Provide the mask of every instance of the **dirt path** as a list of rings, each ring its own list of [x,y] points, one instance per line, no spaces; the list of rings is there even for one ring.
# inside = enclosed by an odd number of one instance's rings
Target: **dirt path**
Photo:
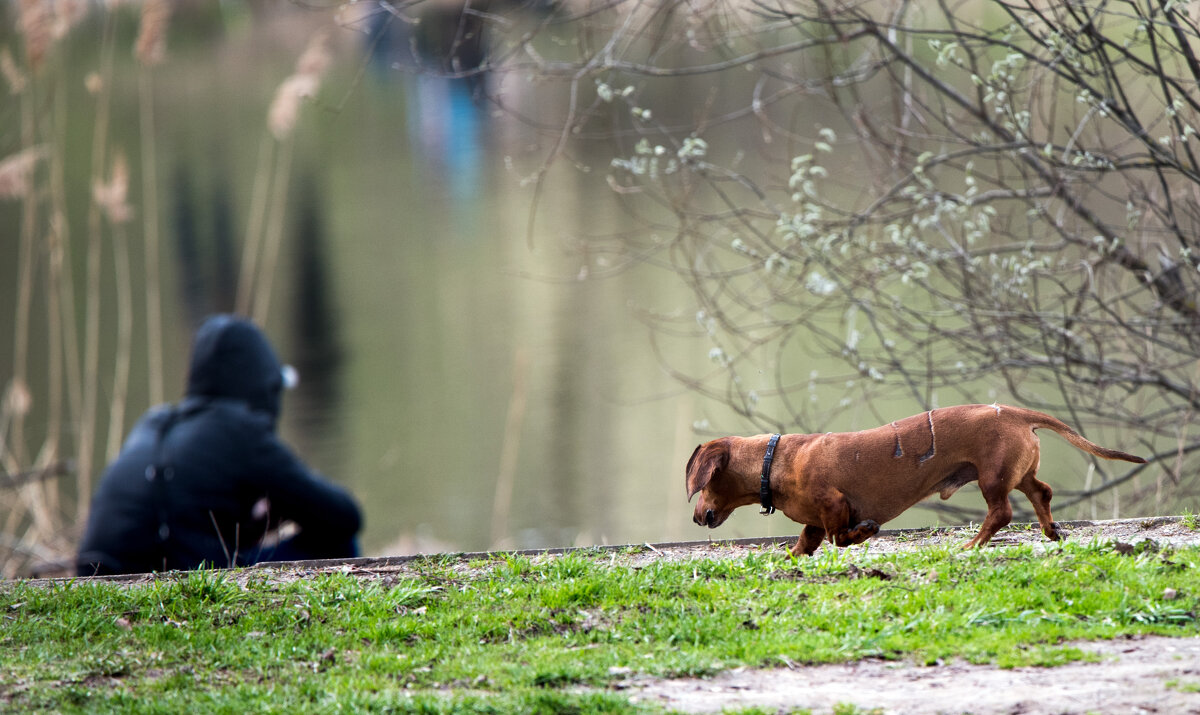
[[[736,669],[706,680],[688,679],[634,683],[629,692],[641,702],[655,703],[672,710],[700,713],[754,707],[787,712],[798,708],[826,714],[839,705],[852,704],[868,712],[877,709],[889,714],[970,712],[975,715],[1086,713],[1200,713],[1200,638],[1150,637],[1079,644],[1082,649],[1102,655],[1101,663],[1074,663],[1052,668],[1000,668],[957,663],[927,667],[904,663],[865,661],[847,664],[772,670]]]

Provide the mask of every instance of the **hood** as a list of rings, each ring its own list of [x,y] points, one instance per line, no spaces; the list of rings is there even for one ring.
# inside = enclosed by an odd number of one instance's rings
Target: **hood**
[[[252,323],[244,319],[228,315],[217,315],[207,319],[197,332],[194,340],[186,392],[189,397],[227,398],[247,402],[252,409],[268,413],[274,423],[278,418],[284,381],[280,362],[265,335]]]

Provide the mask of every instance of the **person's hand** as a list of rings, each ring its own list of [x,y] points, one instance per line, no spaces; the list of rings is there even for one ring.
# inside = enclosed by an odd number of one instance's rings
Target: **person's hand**
[[[269,516],[270,510],[270,502],[268,498],[264,497],[255,502],[256,503],[252,506],[251,515],[254,520],[264,520]]]

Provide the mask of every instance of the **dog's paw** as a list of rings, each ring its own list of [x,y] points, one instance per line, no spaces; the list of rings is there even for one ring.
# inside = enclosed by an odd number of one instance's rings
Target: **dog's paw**
[[[847,546],[861,543],[874,536],[879,532],[880,526],[877,522],[868,519],[860,522],[852,528],[848,529],[835,537],[834,542],[839,546]]]
[[[865,533],[869,536],[874,536],[879,532],[881,527],[876,521],[868,519],[861,522],[855,527],[854,531],[861,533]]]

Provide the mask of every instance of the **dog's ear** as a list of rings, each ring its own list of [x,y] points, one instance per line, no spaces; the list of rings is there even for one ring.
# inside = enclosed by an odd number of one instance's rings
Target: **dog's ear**
[[[726,467],[729,459],[729,449],[725,440],[717,440],[697,446],[688,462],[686,469],[686,484],[689,501],[710,482],[717,471]]]

